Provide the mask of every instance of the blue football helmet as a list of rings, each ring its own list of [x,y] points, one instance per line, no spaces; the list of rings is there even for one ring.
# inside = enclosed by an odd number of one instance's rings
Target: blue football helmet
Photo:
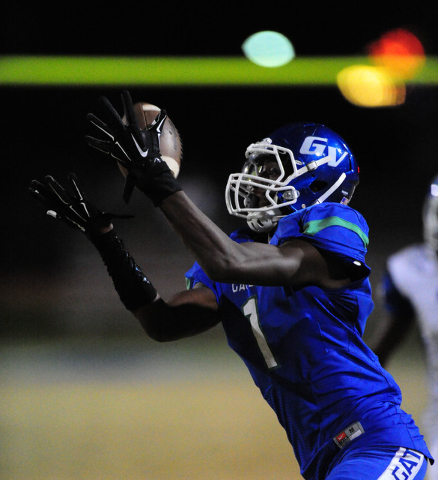
[[[423,234],[425,243],[434,251],[438,251],[438,175],[432,179],[429,186],[429,190],[426,196],[423,206]]]
[[[250,145],[245,152],[246,159],[241,173],[230,174],[226,188],[226,202],[229,214],[245,218],[251,229],[258,232],[268,231],[278,223],[279,219],[295,211],[323,202],[333,202],[348,204],[359,181],[359,169],[351,150],[340,136],[326,126],[320,124],[299,122],[284,126],[274,131],[269,137]]]

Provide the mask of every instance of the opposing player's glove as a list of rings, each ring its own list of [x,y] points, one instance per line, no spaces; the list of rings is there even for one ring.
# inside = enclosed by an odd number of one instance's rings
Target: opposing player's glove
[[[181,189],[174,177],[166,162],[161,158],[160,149],[160,138],[164,122],[167,118],[166,110],[161,110],[158,116],[149,128],[143,129],[139,127],[131,97],[128,91],[123,91],[121,96],[124,110],[125,123],[106,97],[100,99],[103,109],[105,122],[91,113],[87,115],[87,119],[107,136],[106,141],[86,135],[87,144],[115,158],[128,172],[123,195],[124,201],[128,203],[135,186],[148,196],[157,207],[163,199]]]
[[[77,177],[74,173],[70,173],[68,176],[73,192],[72,194],[65,189],[51,176],[46,176],[43,183],[36,180],[31,181],[30,193],[39,200],[48,208],[47,214],[66,223],[70,227],[82,231],[93,241],[100,235],[101,229],[110,226],[112,218],[132,218],[132,216],[124,215],[119,215],[102,212],[91,203],[87,199],[83,191],[79,185]]]

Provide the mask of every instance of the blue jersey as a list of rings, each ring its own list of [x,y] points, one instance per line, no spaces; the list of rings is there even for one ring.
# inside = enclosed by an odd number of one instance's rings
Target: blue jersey
[[[382,368],[376,356],[362,341],[366,320],[373,308],[368,268],[365,262],[368,240],[368,227],[363,217],[351,208],[340,204],[324,203],[301,210],[281,219],[270,244],[279,245],[293,238],[304,238],[325,254],[334,256],[346,264],[354,264],[364,272],[360,279],[342,288],[334,290],[311,286],[294,289],[289,286],[262,286],[219,283],[211,281],[196,262],[187,275],[190,286],[200,282],[210,288],[216,295],[229,345],[244,361],[263,396],[274,410],[292,445],[304,479],[322,479],[332,461],[348,449],[362,445],[406,447],[430,455],[422,436],[411,417],[400,409],[401,392],[391,375]],[[232,233],[231,238],[239,243],[253,241],[253,234],[246,228]]]

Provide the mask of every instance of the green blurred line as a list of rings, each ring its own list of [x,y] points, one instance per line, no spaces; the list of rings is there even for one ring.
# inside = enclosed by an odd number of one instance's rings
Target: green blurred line
[[[0,56],[0,85],[29,86],[85,86],[89,85],[126,86],[146,85],[155,86],[255,86],[269,85],[288,86],[336,85],[336,77],[339,71],[348,66],[356,64],[371,65],[368,57],[305,57],[297,58],[285,66],[274,68],[260,67],[242,57],[102,57],[68,56]],[[428,57],[424,66],[414,79],[407,82],[411,84],[434,85],[438,84],[438,57]]]

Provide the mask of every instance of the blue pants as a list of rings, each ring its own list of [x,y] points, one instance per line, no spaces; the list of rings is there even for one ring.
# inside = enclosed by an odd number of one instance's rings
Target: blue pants
[[[331,470],[325,480],[421,480],[425,477],[427,466],[427,460],[421,453],[401,447],[399,448],[379,448],[361,447],[363,448],[349,450]]]

